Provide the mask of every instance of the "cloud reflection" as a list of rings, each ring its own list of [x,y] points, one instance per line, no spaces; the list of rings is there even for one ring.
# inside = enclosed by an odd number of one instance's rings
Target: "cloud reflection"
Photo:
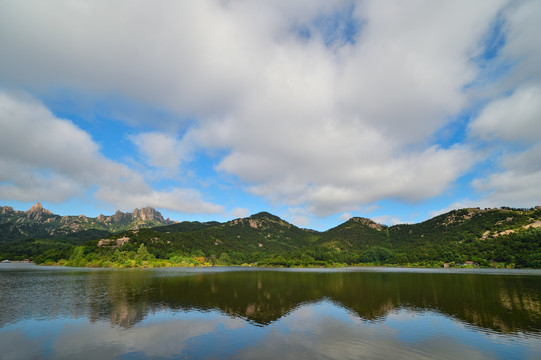
[[[50,358],[59,359],[134,358],[187,358],[282,359],[389,359],[455,359],[534,358],[541,353],[539,339],[529,339],[523,336],[509,337],[471,330],[466,324],[433,311],[421,312],[403,309],[393,311],[382,321],[363,320],[347,309],[327,300],[314,303],[304,304],[270,325],[263,327],[238,318],[232,318],[214,311],[207,312],[191,311],[165,311],[149,314],[146,319],[130,328],[114,326],[105,321],[88,322],[83,319],[62,318],[46,321],[28,321],[10,325],[0,330],[0,345],[3,359]]]

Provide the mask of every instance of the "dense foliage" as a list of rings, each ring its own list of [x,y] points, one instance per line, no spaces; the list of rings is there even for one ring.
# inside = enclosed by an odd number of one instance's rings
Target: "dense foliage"
[[[107,236],[103,233],[90,231],[50,238],[4,239],[0,242],[0,259],[20,260],[27,259],[40,263],[76,266],[122,267],[185,266],[215,265],[302,266],[388,265],[441,267],[445,262],[452,266],[485,266],[500,267],[541,268],[541,209],[465,209],[453,211],[418,224],[404,224],[387,227],[363,218],[354,218],[334,228],[324,232],[301,229],[269,213],[260,213],[247,218],[234,220],[226,223],[208,222],[187,222],[151,228],[125,231]],[[117,247],[116,239],[127,239],[127,243]],[[104,237],[110,240],[98,247],[98,239]]]

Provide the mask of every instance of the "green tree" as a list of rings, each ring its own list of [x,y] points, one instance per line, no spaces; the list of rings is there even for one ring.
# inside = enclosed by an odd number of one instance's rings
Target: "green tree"
[[[86,265],[85,264],[84,255],[85,247],[83,246],[75,246],[72,250],[69,259],[69,265],[72,266],[78,267]]]
[[[141,244],[138,249],[137,254],[136,252],[135,258],[136,262],[140,265],[143,261],[148,261],[151,259],[151,255],[144,244]]]
[[[392,260],[394,257],[394,253],[389,249],[377,246],[374,246],[368,250],[363,253],[360,258],[362,262],[371,263],[383,263]]]
[[[230,258],[228,254],[224,252],[222,252],[220,256],[216,261],[216,265],[228,265],[232,262],[230,262]]]

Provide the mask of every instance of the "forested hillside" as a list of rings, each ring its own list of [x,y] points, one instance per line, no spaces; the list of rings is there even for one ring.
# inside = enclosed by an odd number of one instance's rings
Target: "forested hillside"
[[[62,265],[121,267],[224,265],[293,266],[339,266],[364,264],[442,267],[445,262],[450,266],[521,267],[541,268],[541,207],[529,209],[478,209],[474,208],[455,210],[418,224],[382,225],[365,218],[353,218],[338,226],[323,232],[299,228],[271,214],[265,212],[223,223],[215,222],[183,222],[155,227],[136,227],[118,232],[90,228],[66,234],[55,235],[54,229],[45,236],[14,237],[5,235],[0,241],[0,259],[20,260],[27,258],[40,263],[58,263]],[[4,222],[1,226],[10,227],[9,222]]]

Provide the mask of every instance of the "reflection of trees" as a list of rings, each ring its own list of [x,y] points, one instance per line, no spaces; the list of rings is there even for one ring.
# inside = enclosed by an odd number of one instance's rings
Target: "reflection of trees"
[[[93,318],[108,318],[112,324],[128,327],[143,319],[149,312],[164,308],[172,309],[209,311],[218,310],[230,316],[243,318],[263,326],[276,320],[303,304],[328,299],[350,310],[365,320],[380,320],[395,308],[403,308],[438,311],[474,325],[502,332],[541,332],[540,277],[516,276],[498,276],[473,274],[362,272],[327,273],[270,271],[243,271],[214,273],[195,273],[189,276],[155,276],[143,271],[121,271],[97,274],[99,278],[89,282],[90,296],[93,300],[91,305]]]
[[[129,328],[146,317],[150,308],[155,306],[150,304],[149,300],[149,296],[152,286],[152,278],[143,272],[137,271],[127,271],[100,272],[89,274],[89,280],[87,288],[88,298],[91,299],[90,310],[90,316],[91,320],[100,320],[108,317],[111,324]]]

